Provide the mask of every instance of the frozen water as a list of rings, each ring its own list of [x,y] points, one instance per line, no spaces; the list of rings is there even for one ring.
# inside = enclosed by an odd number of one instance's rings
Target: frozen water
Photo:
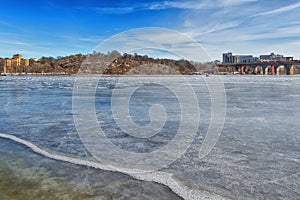
[[[193,143],[183,156],[170,165],[151,177],[147,176],[137,178],[164,183],[176,192],[187,198],[192,199],[204,191],[211,193],[212,199],[219,195],[224,198],[237,199],[300,199],[299,189],[300,177],[300,122],[300,76],[223,76],[227,101],[225,125],[218,143],[208,156],[203,159],[199,159],[198,150],[202,143],[209,125],[211,101],[203,77],[197,76],[186,76],[198,96],[200,114],[200,122],[199,129]],[[17,136],[51,152],[84,159],[93,159],[82,143],[74,125],[73,116],[79,114],[72,111],[72,93],[74,77],[0,77],[0,132]],[[97,87],[95,107],[98,121],[107,135],[115,145],[136,153],[146,153],[165,146],[173,138],[180,123],[180,109],[176,97],[163,88],[152,83],[159,83],[163,79],[181,87],[176,76],[167,77],[128,77],[128,84],[117,85],[118,77],[102,77]],[[114,120],[111,110],[111,97],[113,90],[121,90],[130,87],[136,87],[141,84],[145,84],[151,87],[141,87],[131,98],[129,114],[133,116],[133,121],[140,126],[147,126],[150,121],[148,110],[151,105],[156,103],[163,104],[169,117],[163,129],[159,134],[149,138],[136,138],[123,133]],[[9,145],[0,145],[0,152],[8,151]],[[180,184],[184,191],[178,191],[176,184]],[[170,174],[175,175],[168,180]],[[185,193],[190,190],[190,194]]]

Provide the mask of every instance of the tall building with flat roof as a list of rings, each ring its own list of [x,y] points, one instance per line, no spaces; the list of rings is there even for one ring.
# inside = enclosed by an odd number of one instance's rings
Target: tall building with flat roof
[[[223,63],[250,63],[257,62],[258,60],[258,58],[256,57],[251,56],[253,55],[233,55],[233,53],[231,52],[227,52],[229,53],[224,53],[223,56]]]
[[[19,66],[21,65],[22,55],[20,54],[16,54],[14,55],[13,55],[12,59],[14,64],[18,67]]]
[[[223,53],[223,63],[235,63],[236,61],[235,55],[234,57],[232,52],[227,52],[229,53]]]

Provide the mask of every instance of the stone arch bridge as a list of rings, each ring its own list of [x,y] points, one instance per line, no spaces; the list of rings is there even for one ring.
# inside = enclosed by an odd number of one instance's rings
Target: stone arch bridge
[[[289,62],[267,62],[247,63],[226,63],[220,64],[218,65],[219,69],[220,72],[235,73],[265,75],[294,75],[298,70],[300,67],[300,61],[293,61]]]

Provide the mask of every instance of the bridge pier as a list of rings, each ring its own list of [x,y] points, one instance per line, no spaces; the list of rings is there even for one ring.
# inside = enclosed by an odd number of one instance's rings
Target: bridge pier
[[[241,73],[244,74],[245,72],[245,67],[243,65],[241,68]]]

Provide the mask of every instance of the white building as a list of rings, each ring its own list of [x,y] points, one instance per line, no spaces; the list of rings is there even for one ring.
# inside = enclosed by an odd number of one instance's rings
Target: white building
[[[281,62],[279,61],[284,62],[293,61],[293,57],[283,57],[285,56],[278,54],[272,53],[269,55],[260,55],[260,61],[263,62]]]

